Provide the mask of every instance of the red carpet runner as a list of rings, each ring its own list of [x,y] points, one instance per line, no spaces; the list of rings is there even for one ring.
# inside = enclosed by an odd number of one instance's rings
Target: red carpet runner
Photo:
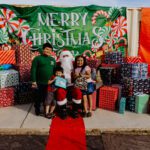
[[[69,117],[65,120],[61,120],[61,119],[57,117],[53,119],[52,122],[50,129],[50,133],[47,144],[46,149],[47,150],[86,150],[86,142],[85,129],[83,119],[81,118],[74,119]]]

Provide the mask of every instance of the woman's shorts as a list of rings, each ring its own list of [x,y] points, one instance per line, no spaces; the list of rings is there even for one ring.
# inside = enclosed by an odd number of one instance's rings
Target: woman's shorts
[[[85,95],[90,95],[94,92],[96,88],[94,83],[93,82],[89,82],[87,88],[87,90],[82,90],[82,94]]]

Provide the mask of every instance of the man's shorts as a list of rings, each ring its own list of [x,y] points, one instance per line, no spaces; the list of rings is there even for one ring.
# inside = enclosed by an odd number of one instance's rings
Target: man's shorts
[[[48,92],[46,97],[45,100],[45,105],[54,105],[55,107],[56,103],[55,96],[54,97],[54,92]]]

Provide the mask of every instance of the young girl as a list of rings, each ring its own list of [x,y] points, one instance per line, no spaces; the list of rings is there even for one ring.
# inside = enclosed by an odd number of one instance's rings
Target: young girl
[[[85,77],[88,84],[90,84],[94,81],[91,78],[91,69],[88,65],[87,67],[86,60],[86,58],[82,56],[77,56],[75,60],[74,75],[74,79],[76,79],[78,77]],[[86,117],[91,117],[92,115],[92,93],[94,92],[89,92],[88,86],[87,85],[87,90],[82,90],[83,100],[84,112],[83,116]],[[89,102],[89,112],[87,106],[87,102]]]
[[[56,100],[59,107],[60,112],[60,116],[64,119],[66,118],[66,104],[67,102],[66,97],[66,93],[67,93],[65,89],[59,87],[55,87],[54,83],[57,77],[62,77],[62,78],[64,77],[63,72],[63,68],[61,67],[56,67],[54,71],[54,74],[48,82],[49,86],[48,87],[48,92],[47,96],[45,100],[45,117],[48,118],[53,118],[55,116],[53,112],[55,108],[56,104]]]

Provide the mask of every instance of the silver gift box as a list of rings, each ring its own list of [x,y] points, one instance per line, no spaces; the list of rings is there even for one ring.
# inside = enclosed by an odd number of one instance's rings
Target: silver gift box
[[[11,69],[9,70],[4,70],[0,71],[0,88],[10,87],[11,86],[15,86],[19,84],[19,75],[18,71]]]

